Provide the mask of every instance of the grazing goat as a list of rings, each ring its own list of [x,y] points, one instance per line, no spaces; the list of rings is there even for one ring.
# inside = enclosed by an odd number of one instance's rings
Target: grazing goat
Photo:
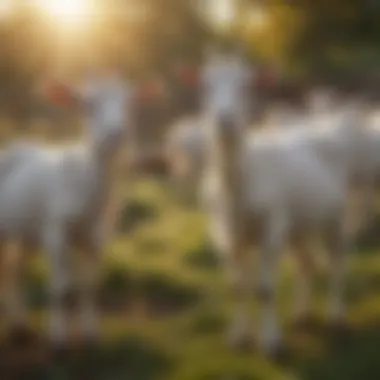
[[[23,255],[40,246],[44,248],[49,266],[51,299],[50,338],[54,345],[59,347],[67,342],[66,330],[67,318],[64,312],[64,304],[69,284],[68,267],[71,250],[76,249],[81,251],[82,266],[78,286],[82,320],[85,338],[89,340],[97,339],[98,330],[98,317],[95,304],[100,255],[105,242],[105,232],[104,218],[110,191],[112,162],[123,141],[129,92],[119,76],[114,73],[105,73],[83,90],[78,91],[78,97],[87,108],[87,138],[80,143],[58,148],[49,148],[37,143],[25,141],[6,148],[1,154],[0,163],[0,233],[2,248],[9,239],[15,239],[20,242]],[[13,327],[23,326],[26,322],[24,309],[18,293],[18,283],[16,274],[9,274],[5,280],[5,290],[6,309]]]
[[[234,292],[235,312],[229,338],[234,347],[243,344],[249,336],[249,306],[252,255],[248,251],[258,245],[260,249],[259,264],[257,269],[258,283],[258,295],[261,315],[258,327],[258,348],[265,354],[275,354],[282,343],[281,333],[276,310],[276,299],[277,271],[283,248],[289,243],[293,248],[299,267],[299,282],[295,301],[296,313],[301,316],[309,310],[313,262],[312,241],[315,236],[319,237],[328,251],[331,262],[331,301],[328,314],[331,322],[340,322],[344,315],[344,303],[343,299],[345,264],[349,237],[345,228],[345,208],[356,150],[356,136],[362,136],[361,129],[353,126],[344,128],[347,118],[341,117],[342,126],[332,129],[332,134],[327,138],[328,133],[312,135],[304,128],[290,133],[286,131],[276,134],[247,136],[244,111],[245,86],[247,82],[244,67],[231,56],[205,67],[203,79],[207,91],[205,109],[209,126],[207,137],[207,155],[203,181],[203,202],[209,218],[211,236],[225,263]]]

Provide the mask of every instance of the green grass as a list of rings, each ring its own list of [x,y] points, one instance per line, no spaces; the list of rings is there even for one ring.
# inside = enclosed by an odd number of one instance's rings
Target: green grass
[[[356,332],[341,346],[326,333],[304,334],[286,328],[289,321],[292,291],[292,267],[290,259],[285,261],[280,284],[280,299],[279,306],[286,341],[292,351],[289,361],[279,366],[254,353],[238,354],[230,351],[226,345],[225,332],[230,311],[231,299],[223,273],[218,264],[216,254],[208,243],[204,219],[199,211],[184,207],[172,200],[164,184],[150,180],[141,180],[126,188],[128,229],[121,231],[109,247],[105,258],[101,297],[103,305],[109,306],[103,315],[102,330],[103,347],[91,366],[96,372],[94,379],[167,380],[337,380],[380,380],[380,258],[375,253],[363,255],[357,254],[351,259],[348,283],[348,319]],[[29,303],[36,310],[31,313],[31,321],[37,331],[46,323],[46,289],[43,260],[39,258],[33,263],[28,282],[27,292]],[[49,378],[81,378],[80,371],[87,361],[82,357],[67,362],[65,367],[66,375],[45,375]],[[328,277],[321,275],[315,297],[315,313],[320,316],[324,312]]]

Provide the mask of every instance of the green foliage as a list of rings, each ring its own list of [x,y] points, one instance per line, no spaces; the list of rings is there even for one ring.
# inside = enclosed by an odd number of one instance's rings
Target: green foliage
[[[339,0],[335,1],[285,0],[270,0],[259,2],[251,0],[235,0],[239,10],[232,34],[227,36],[215,35],[195,11],[195,5],[185,0],[143,0],[113,1],[111,10],[109,1],[97,0],[97,4],[102,10],[87,34],[79,35],[74,44],[58,40],[56,26],[43,21],[41,17],[30,8],[22,7],[8,20],[0,23],[1,60],[0,81],[14,86],[15,81],[33,81],[49,67],[54,68],[61,57],[68,56],[67,67],[73,71],[89,63],[89,58],[117,62],[139,77],[158,71],[165,73],[177,59],[198,60],[206,43],[229,37],[243,39],[251,53],[263,59],[278,63],[288,71],[333,73],[345,70],[349,73],[355,70],[375,70],[379,64],[380,44],[380,27],[378,22],[380,7],[375,0]],[[144,10],[139,17],[128,17],[128,9],[135,7]],[[263,4],[264,13],[259,14],[258,4]]]
[[[222,333],[227,326],[227,321],[224,315],[220,311],[210,310],[203,310],[196,315],[194,315],[190,323],[189,330],[192,334],[199,334],[205,336],[208,334]]]
[[[157,217],[158,212],[154,205],[152,205],[146,202],[138,201],[131,201],[123,205],[120,214],[120,218],[118,222],[118,230],[122,232],[129,232],[143,223],[149,220]]]
[[[359,252],[374,251],[380,247],[380,238],[379,234],[380,222],[380,216],[376,215],[371,225],[360,233],[355,243],[356,247]]]
[[[136,241],[135,245],[136,249],[140,252],[141,255],[147,256],[159,254],[164,253],[167,248],[167,244],[158,238],[156,237],[142,237]]]
[[[210,242],[203,242],[193,249],[187,252],[185,256],[186,263],[197,268],[202,269],[202,268],[209,269],[213,269],[217,268],[219,263],[219,259],[217,253],[213,247]]]
[[[341,380],[339,379],[355,380],[359,378],[376,379],[380,377],[380,367],[378,364],[378,346],[380,339],[380,334],[377,329],[372,331],[362,333],[354,340],[337,349],[331,348],[331,356],[323,363],[315,361],[305,367],[304,372],[307,376],[307,380],[316,380],[322,378],[328,380]]]
[[[123,308],[130,303],[136,290],[136,287],[133,276],[127,268],[122,266],[117,262],[116,264],[110,265],[106,268],[101,285],[101,291],[100,295],[101,305],[106,308],[114,309]]]
[[[210,34],[208,30],[194,13],[192,6],[186,0],[145,0],[109,1],[99,0],[94,2],[98,10],[92,20],[87,32],[78,34],[74,42],[69,30],[59,31],[59,25],[44,19],[36,8],[20,5],[10,17],[0,20],[0,40],[1,44],[0,83],[8,82],[11,86],[15,80],[25,80],[26,75],[30,80],[35,79],[48,68],[54,70],[63,68],[68,72],[74,74],[83,67],[94,62],[117,62],[136,75],[141,75],[154,71],[164,71],[178,55],[194,59],[199,56],[204,40]],[[131,16],[131,10],[139,8],[141,14]]]
[[[30,307],[39,309],[47,307],[48,301],[47,280],[45,272],[34,270],[30,270],[25,282],[26,297],[27,303]]]
[[[165,275],[161,275],[149,273],[139,279],[139,294],[142,299],[144,299],[152,313],[160,315],[161,314],[169,314],[190,306],[194,306],[200,298],[200,294],[197,288],[188,285],[180,282]]]
[[[337,74],[348,76],[354,72],[361,71],[376,70],[379,63],[379,53],[380,29],[378,21],[380,14],[380,7],[376,1],[344,0],[331,1],[289,0],[285,1],[271,0],[261,2],[237,0],[242,5],[240,29],[248,45],[262,58],[278,63],[287,72],[294,72],[333,76]],[[257,4],[262,4],[265,12],[265,19],[262,25],[258,25],[257,17],[249,17],[256,12]]]
[[[101,356],[106,368],[112,368],[112,375],[109,370],[105,371],[106,376],[112,378],[119,376],[120,378],[145,379],[152,379],[156,377],[161,373],[165,373],[173,364],[168,356],[163,353],[162,351],[142,340],[137,336],[135,336],[122,338],[117,345],[111,345],[104,350],[104,354]]]
[[[102,328],[101,346],[88,351],[75,350],[56,368],[49,368],[44,361],[33,366],[25,363],[25,355],[18,358],[14,367],[22,368],[27,374],[18,378],[37,379],[65,378],[83,380],[87,377],[92,379],[183,380],[216,379],[288,380],[341,379],[355,380],[362,377],[371,380],[379,379],[379,371],[377,349],[380,342],[380,263],[376,255],[355,255],[350,259],[347,295],[347,319],[354,332],[342,343],[326,329],[324,318],[329,280],[327,271],[317,280],[315,300],[316,316],[321,319],[321,328],[305,333],[289,328],[292,293],[292,281],[286,276],[279,278],[280,319],[284,329],[286,345],[291,349],[290,359],[282,366],[261,357],[254,352],[238,353],[231,351],[226,344],[226,330],[230,321],[231,303],[229,288],[223,270],[208,270],[216,265],[214,253],[205,238],[205,225],[199,222],[203,219],[200,211],[184,209],[171,200],[165,189],[165,185],[151,181],[138,181],[133,188],[127,186],[131,201],[150,205],[159,212],[159,216],[145,221],[139,228],[114,242],[106,253],[101,284]],[[29,304],[45,311],[47,289],[45,264],[38,259],[33,263],[26,286]],[[39,310],[30,313],[31,326],[38,332],[47,314]],[[144,251],[150,243],[161,246],[160,254],[146,255]],[[10,351],[4,343],[0,348],[7,349],[2,354]],[[135,304],[146,306],[142,312]],[[257,308],[253,302],[252,311],[254,316]]]

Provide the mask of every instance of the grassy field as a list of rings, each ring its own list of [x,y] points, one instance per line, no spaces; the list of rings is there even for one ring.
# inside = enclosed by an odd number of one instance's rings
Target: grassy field
[[[288,360],[280,364],[273,363],[252,352],[241,354],[230,352],[225,343],[225,329],[230,309],[230,296],[223,273],[208,243],[202,214],[194,208],[186,208],[173,201],[165,183],[147,179],[138,181],[131,186],[127,181],[124,188],[126,206],[120,225],[121,231],[110,246],[104,259],[104,269],[100,299],[103,308],[102,323],[102,346],[95,350],[86,352],[74,351],[58,366],[49,367],[44,359],[27,361],[19,355],[27,348],[18,348],[17,365],[12,367],[9,357],[11,350],[6,339],[1,350],[2,365],[9,364],[9,369],[2,372],[0,379],[55,379],[148,380],[152,379],[173,380],[336,380],[380,379],[380,256],[371,251],[358,253],[351,257],[348,292],[349,308],[347,317],[353,332],[344,341],[333,339],[323,328],[307,333],[289,328],[292,290],[292,261],[288,258],[284,260],[280,289],[280,308],[287,343],[291,350]],[[36,257],[31,267],[26,288],[26,292],[31,309],[30,322],[35,332],[41,332],[46,322],[46,278],[42,257]],[[327,276],[322,273],[317,285],[314,305],[316,316],[323,316],[327,287]],[[76,328],[74,318],[71,327],[74,341]],[[38,342],[30,345],[32,352],[37,352]],[[254,300],[251,309],[255,311]]]

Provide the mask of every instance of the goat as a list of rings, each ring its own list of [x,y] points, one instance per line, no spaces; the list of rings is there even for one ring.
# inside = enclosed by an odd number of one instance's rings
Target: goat
[[[209,221],[210,235],[225,264],[235,296],[235,312],[229,336],[230,343],[238,347],[249,339],[249,321],[248,302],[250,293],[251,257],[247,251],[257,244],[260,248],[258,275],[258,294],[261,310],[258,332],[258,347],[264,354],[274,354],[281,345],[282,341],[275,305],[277,277],[276,273],[283,248],[288,243],[292,246],[300,269],[298,291],[295,304],[297,314],[301,315],[308,311],[310,302],[310,283],[313,272],[313,254],[310,243],[315,234],[320,237],[329,254],[331,262],[331,301],[329,309],[329,319],[333,322],[340,322],[344,315],[344,303],[343,298],[346,255],[350,238],[345,227],[346,202],[348,194],[353,158],[346,153],[354,153],[349,147],[354,142],[351,133],[360,133],[360,128],[347,128],[350,132],[345,139],[341,139],[343,127],[334,129],[337,135],[324,141],[323,134],[320,138],[312,137],[304,128],[294,132],[268,135],[247,134],[243,107],[245,94],[244,88],[247,83],[244,68],[228,56],[223,58],[216,64],[206,65],[203,77],[204,85],[208,90],[205,100],[206,119],[210,126],[207,136],[207,157],[202,184],[203,202]],[[330,154],[330,160],[325,157],[326,151]],[[346,118],[340,121],[345,124]]]
[[[115,155],[124,140],[126,116],[129,93],[118,74],[112,73],[103,73],[90,85],[75,92],[79,100],[83,102],[87,108],[87,138],[80,143],[62,147],[49,148],[35,142],[29,141],[12,145],[3,151],[0,161],[0,228],[1,246],[4,251],[6,242],[13,238],[21,243],[21,253],[24,257],[29,251],[40,246],[44,248],[49,266],[50,280],[51,308],[49,335],[54,347],[60,347],[66,343],[66,327],[67,319],[64,314],[64,301],[69,287],[68,264],[71,249],[79,249],[82,253],[82,271],[79,280],[79,293],[84,333],[85,339],[94,340],[98,336],[98,318],[95,305],[95,300],[98,278],[99,263],[106,236],[104,217],[111,188],[111,170]],[[13,327],[25,326],[25,312],[18,293],[17,275],[13,274],[7,276],[5,287],[6,309]],[[5,257],[5,251],[0,255]]]
[[[206,141],[205,129],[207,126],[202,120],[200,115],[196,115],[181,119],[173,124],[169,131],[167,138],[165,150],[166,154],[166,159],[170,167],[171,180],[178,193],[187,199],[193,200],[197,195],[197,189],[199,185],[204,165],[205,155]],[[268,112],[263,124],[263,132],[276,132],[280,127],[286,130],[293,129],[297,126],[303,128],[309,125],[310,127],[317,122],[320,124],[329,116],[326,112],[327,111],[330,97],[326,93],[312,92],[309,101],[311,111],[311,115],[300,115],[296,112],[282,107],[275,107]],[[323,118],[319,115],[320,111],[324,111]]]

